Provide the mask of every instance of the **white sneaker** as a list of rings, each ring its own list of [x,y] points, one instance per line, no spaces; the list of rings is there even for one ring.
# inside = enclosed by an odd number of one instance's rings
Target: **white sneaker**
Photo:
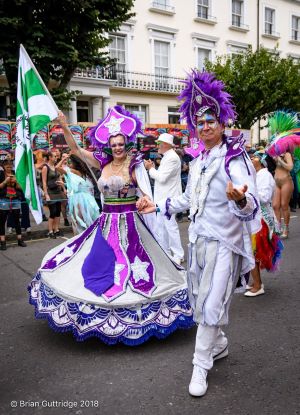
[[[228,351],[228,345],[226,345],[226,346],[221,349],[222,348],[214,348],[213,351],[213,360],[215,361],[223,358],[228,356],[229,352]]]
[[[206,378],[207,378],[207,370],[204,369],[199,366],[195,365],[194,364],[193,372],[190,384],[189,385],[189,394],[196,397],[200,397],[204,395],[205,395],[206,391],[207,391],[208,385]]]

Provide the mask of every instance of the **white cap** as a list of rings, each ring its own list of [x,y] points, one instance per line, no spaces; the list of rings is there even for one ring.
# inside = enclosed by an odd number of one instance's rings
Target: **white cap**
[[[174,136],[168,133],[164,133],[162,134],[158,137],[157,142],[163,142],[171,145],[174,146],[174,141],[173,143],[174,137]]]

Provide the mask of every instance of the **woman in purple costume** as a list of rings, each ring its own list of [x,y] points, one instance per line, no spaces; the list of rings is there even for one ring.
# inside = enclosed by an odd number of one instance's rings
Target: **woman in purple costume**
[[[78,148],[68,127],[64,115],[60,113],[58,120],[64,131],[66,140],[73,153],[79,156],[91,166],[101,168],[101,176],[98,183],[103,199],[103,211],[100,216],[88,229],[53,249],[44,257],[41,267],[29,287],[31,304],[35,306],[37,318],[46,318],[53,329],[57,331],[72,331],[77,340],[84,340],[95,335],[108,345],[120,342],[130,345],[136,345],[142,343],[152,336],[163,338],[178,328],[190,327],[193,323],[191,310],[187,295],[186,275],[183,269],[172,261],[155,240],[155,215],[151,218],[143,218],[137,211],[136,204],[137,196],[144,195],[151,197],[150,183],[140,153],[131,158],[128,153],[134,145],[137,134],[141,132],[141,123],[139,119],[119,106],[110,109],[107,115],[90,133],[97,151],[93,153]]]

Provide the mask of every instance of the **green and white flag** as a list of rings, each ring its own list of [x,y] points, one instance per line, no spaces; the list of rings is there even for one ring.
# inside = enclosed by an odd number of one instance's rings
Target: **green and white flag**
[[[42,219],[42,215],[37,186],[33,160],[32,145],[33,139],[37,132],[58,116],[58,109],[25,49],[21,44],[20,49],[18,76],[17,101],[16,136],[15,164],[16,178],[22,189],[31,211],[37,224],[41,223]]]

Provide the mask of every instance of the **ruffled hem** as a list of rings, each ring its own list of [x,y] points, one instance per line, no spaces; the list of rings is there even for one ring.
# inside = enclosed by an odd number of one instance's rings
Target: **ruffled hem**
[[[255,258],[256,261],[259,262],[261,269],[265,269],[269,272],[274,272],[278,269],[284,246],[279,238],[274,232],[270,240],[269,233],[269,229],[265,221],[262,219],[262,228],[257,234],[253,235],[253,246]]]
[[[101,308],[94,305],[83,303],[72,303],[58,296],[41,281],[40,273],[37,273],[28,289],[30,295],[29,303],[35,307],[35,317],[39,319],[46,319],[50,327],[57,332],[71,332],[77,341],[84,341],[92,337],[96,337],[105,343],[110,345],[121,343],[131,346],[135,346],[144,343],[151,337],[161,339],[165,338],[177,329],[186,329],[191,327],[195,324],[193,320],[192,311],[188,298],[187,289],[180,290],[167,299],[146,304],[136,308]]]

